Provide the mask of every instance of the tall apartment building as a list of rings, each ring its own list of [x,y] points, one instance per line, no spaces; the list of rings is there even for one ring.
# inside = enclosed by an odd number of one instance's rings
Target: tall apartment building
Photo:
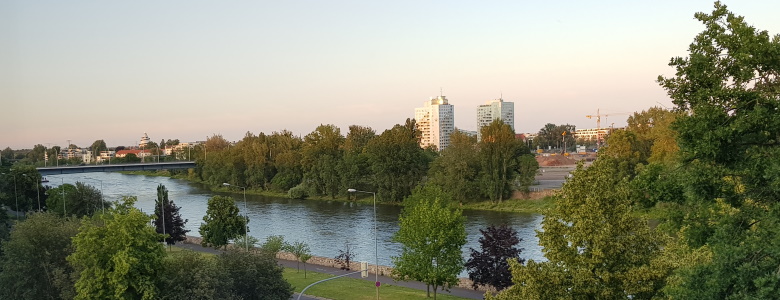
[[[439,150],[443,150],[450,144],[450,134],[455,131],[454,120],[454,106],[449,104],[445,96],[439,96],[424,102],[424,106],[415,109],[415,117],[417,128],[421,132],[420,146],[424,148],[433,145]]]
[[[500,119],[514,130],[514,102],[506,102],[501,98],[487,101],[486,104],[478,106],[477,111],[477,136],[478,140],[481,140],[481,128],[490,125],[495,119]]]

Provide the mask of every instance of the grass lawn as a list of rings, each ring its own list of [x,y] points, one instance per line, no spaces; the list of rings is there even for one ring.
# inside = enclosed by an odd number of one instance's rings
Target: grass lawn
[[[465,203],[462,209],[488,210],[495,211],[521,212],[534,213],[539,213],[541,214],[548,209],[555,207],[555,198],[551,196],[548,196],[541,199],[532,200],[516,199],[512,199],[504,200],[500,203],[492,203],[488,200],[484,201]]]
[[[361,299],[371,300],[376,298],[376,290],[373,281],[350,278],[343,277],[318,284],[306,291],[306,295],[322,297],[332,299],[346,300]],[[284,272],[284,277],[294,288],[295,292],[299,292],[308,285],[317,281],[328,278],[333,277],[333,275],[307,271],[307,278],[304,278],[304,274],[303,270],[297,271],[296,269],[286,268]],[[380,299],[433,299],[431,298],[426,298],[426,291],[414,289],[383,283],[380,289]],[[448,295],[438,294],[436,299],[466,299]]]

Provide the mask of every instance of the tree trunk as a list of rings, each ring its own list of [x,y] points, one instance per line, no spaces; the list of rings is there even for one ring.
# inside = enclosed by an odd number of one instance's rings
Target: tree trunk
[[[436,300],[437,296],[437,292],[438,286],[435,285],[433,289],[433,299]]]
[[[426,297],[429,298],[430,298],[430,285],[428,284],[426,284],[426,293],[427,291]]]

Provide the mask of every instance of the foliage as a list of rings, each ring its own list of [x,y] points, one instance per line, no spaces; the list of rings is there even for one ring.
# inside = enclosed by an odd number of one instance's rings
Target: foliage
[[[266,242],[259,247],[266,253],[272,257],[276,257],[277,253],[284,248],[286,244],[283,236],[279,235],[271,235],[266,238]]]
[[[218,196],[213,196],[208,201],[207,212],[203,219],[204,223],[199,227],[199,233],[203,238],[201,243],[205,246],[211,246],[215,248],[219,248],[227,245],[229,241],[236,238],[245,232],[248,219],[239,215],[239,210],[232,197]]]
[[[479,241],[481,252],[471,248],[470,258],[465,264],[469,277],[473,282],[473,287],[476,289],[478,285],[489,286],[495,287],[499,291],[504,289],[512,285],[512,278],[509,266],[508,260],[513,259],[521,264],[525,261],[518,256],[522,250],[516,247],[522,239],[518,238],[518,232],[505,224],[498,227],[492,225],[484,229],[480,229],[481,236],[478,241]]]
[[[63,215],[80,217],[85,216],[90,216],[111,206],[111,203],[104,200],[101,191],[94,187],[77,181],[75,185],[68,184],[64,184],[46,191],[47,196],[46,205],[48,210],[59,215]]]
[[[234,244],[237,248],[242,249],[251,249],[255,247],[259,241],[260,240],[254,237],[255,236],[241,234],[241,235],[234,239]]]
[[[94,141],[90,147],[90,149],[95,152],[94,153],[98,154],[102,151],[107,151],[108,149],[104,140],[101,139]]]
[[[394,265],[393,275],[402,280],[415,280],[423,282],[433,287],[435,300],[439,286],[446,289],[453,285],[457,284],[457,276],[463,268],[463,259],[461,255],[461,247],[466,243],[465,222],[461,210],[453,208],[451,196],[435,186],[426,186],[417,188],[404,202],[405,206],[399,218],[400,228],[393,237],[394,241],[402,244],[401,256],[391,258]]]
[[[513,185],[520,169],[518,167],[520,158],[525,155],[531,155],[530,152],[523,142],[516,139],[512,128],[499,119],[494,121],[489,125],[481,128],[481,135],[482,139],[479,143],[479,159],[481,166],[480,179],[480,183],[482,194],[491,200],[499,203],[505,199],[510,197],[511,193],[514,189]]]
[[[224,286],[231,283],[228,278],[226,270],[219,265],[216,257],[207,257],[199,253],[191,251],[170,252],[162,262],[162,271],[158,279],[159,299],[181,300],[198,299],[229,299],[228,290]]]
[[[601,157],[586,169],[579,165],[573,177],[564,184],[556,206],[547,213],[542,225],[543,230],[536,232],[548,262],[538,262],[531,260],[524,266],[515,261],[511,265],[514,285],[497,296],[497,299],[549,299],[554,298],[577,299],[619,299],[636,298],[647,299],[658,294],[669,271],[661,266],[650,265],[652,261],[660,256],[660,250],[665,241],[658,232],[650,230],[646,220],[634,217],[626,179],[615,175],[614,171],[619,165],[618,161],[609,157]]]
[[[431,164],[428,174],[428,184],[436,185],[451,193],[456,201],[463,202],[480,198],[479,173],[481,169],[478,152],[476,137],[455,130],[450,136],[450,145],[445,149],[441,153]]]
[[[306,262],[311,258],[310,247],[304,242],[297,241],[291,244],[285,244],[284,249],[295,256],[297,262],[296,266],[299,270],[299,263],[302,262],[304,263],[304,274],[306,271]]]
[[[18,163],[14,163],[6,175],[2,175],[3,180],[0,183],[0,203],[15,210],[23,212],[33,210],[38,208],[39,193],[43,192],[44,190],[40,183],[41,176],[33,165]],[[45,195],[42,199],[45,200]]]
[[[233,251],[229,251],[218,256],[218,264],[226,271],[228,279],[226,283],[227,294],[231,295],[236,298],[248,300],[255,299],[289,299],[292,295],[292,286],[282,277],[283,268],[277,264],[275,259],[267,255],[258,255],[245,252]]]
[[[50,213],[30,213],[26,219],[15,226],[8,241],[2,243],[3,256],[0,265],[0,299],[54,299],[67,298],[68,292],[72,289],[73,283],[68,276],[73,270],[65,258],[73,252],[71,240],[78,233],[79,223],[75,220],[67,220]]]
[[[288,190],[288,197],[292,199],[304,199],[308,197],[308,190],[304,183],[302,183]]]
[[[160,183],[157,188],[157,198],[155,202],[155,213],[154,225],[157,233],[165,235],[164,241],[169,245],[172,245],[178,242],[186,240],[186,235],[189,230],[185,229],[185,225],[188,220],[183,220],[179,213],[180,207],[176,206],[172,200],[169,200],[167,188]]]
[[[399,202],[410,194],[415,186],[420,182],[427,169],[429,158],[419,146],[418,135],[413,119],[408,119],[405,125],[396,124],[392,129],[386,130],[379,136],[370,140],[366,148],[366,152],[374,179],[374,184],[377,190],[377,197],[380,201]]]
[[[689,46],[689,57],[673,57],[669,65],[675,68],[675,76],[667,78],[659,76],[658,81],[667,91],[680,114],[671,127],[677,132],[680,151],[683,194],[681,213],[670,215],[670,222],[680,224],[678,234],[693,250],[708,249],[713,259],[695,265],[682,267],[675,272],[676,280],[665,289],[671,297],[684,298],[693,295],[704,298],[774,298],[780,291],[780,279],[777,275],[777,267],[780,263],[780,235],[778,231],[780,187],[780,113],[780,83],[778,75],[780,71],[780,35],[772,36],[749,25],[743,18],[728,11],[725,5],[717,1],[711,14],[698,13],[694,16],[706,27]]]
[[[327,195],[333,198],[341,191],[340,186],[340,180],[338,172],[338,165],[342,159],[343,153],[341,148],[344,142],[344,138],[340,133],[339,128],[334,125],[320,125],[311,133],[304,137],[303,157],[301,163],[304,170],[304,181],[309,188],[311,195]]]
[[[568,152],[576,146],[575,139],[576,126],[568,124],[564,125],[557,125],[550,123],[548,123],[539,131],[534,139],[534,145],[542,149],[550,149],[548,148],[562,149],[565,143]]]
[[[161,265],[165,252],[159,241],[160,237],[150,225],[151,217],[134,208],[135,197],[125,197],[122,203],[117,203],[117,208],[109,208],[106,214],[101,214],[98,218],[82,220],[79,232],[73,240],[75,252],[68,257],[68,261],[73,265],[79,275],[75,285],[77,299],[127,298],[132,299],[154,299],[157,295],[156,281],[161,272]]]

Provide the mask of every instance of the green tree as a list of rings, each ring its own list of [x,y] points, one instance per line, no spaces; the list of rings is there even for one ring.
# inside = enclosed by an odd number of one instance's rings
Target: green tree
[[[576,129],[574,125],[564,124],[566,125],[557,125],[550,123],[548,123],[539,131],[534,139],[534,144],[541,149],[547,149],[551,148],[560,149],[566,146],[568,152],[575,147],[575,135]]]
[[[7,174],[3,175],[3,181],[0,185],[0,203],[17,211],[23,212],[38,209],[38,201],[40,193],[44,191],[40,183],[41,176],[33,165],[19,163],[15,163],[10,169]],[[44,200],[45,195],[42,195],[44,198],[39,198]]]
[[[170,252],[163,260],[162,271],[158,279],[159,299],[178,300],[200,299],[204,300],[219,299],[231,299],[231,295],[228,294],[229,289],[224,286],[232,284],[227,275],[227,271],[219,265],[216,257],[209,256],[205,256],[201,253],[186,250],[184,251]]]
[[[283,236],[279,235],[272,235],[267,237],[266,242],[261,245],[261,249],[266,253],[272,257],[276,257],[277,253],[284,248],[286,244]]]
[[[732,298],[746,298],[761,299],[776,298],[780,291],[780,279],[777,275],[777,267],[780,263],[780,232],[778,228],[780,212],[780,159],[780,116],[777,112],[780,108],[780,59],[780,35],[758,30],[746,22],[744,18],[729,11],[725,5],[717,1],[711,14],[697,13],[694,17],[703,23],[705,29],[695,37],[689,48],[689,57],[673,57],[669,65],[675,68],[675,76],[667,78],[659,76],[659,84],[664,87],[681,114],[671,127],[678,133],[684,185],[686,215],[672,215],[670,220],[680,225],[679,236],[693,249],[707,249],[713,257],[707,262],[678,269],[675,274],[679,280],[668,286],[666,291],[671,297]]]
[[[580,164],[572,177],[565,183],[554,208],[547,213],[542,223],[542,230],[537,232],[547,262],[528,261],[527,265],[521,265],[514,259],[511,264],[514,285],[498,295],[494,299],[649,299],[659,294],[669,270],[652,263],[661,256],[660,250],[665,240],[659,233],[651,230],[645,220],[632,215],[632,201],[629,197],[628,181],[614,174],[619,161],[606,157],[597,159],[587,170]]]
[[[108,148],[104,140],[101,139],[99,140],[94,141],[90,147],[90,150],[94,151],[98,156],[101,151],[106,151],[109,149]]]
[[[304,181],[310,191],[310,195],[327,195],[334,199],[336,195],[345,192],[340,188],[341,179],[338,171],[338,167],[341,163],[343,155],[343,146],[345,138],[341,134],[339,128],[334,125],[320,125],[312,132],[304,137],[304,146],[302,150],[302,166],[304,170]]]
[[[46,191],[47,197],[46,202],[46,206],[48,210],[59,215],[76,216],[76,217],[89,216],[109,208],[111,204],[103,199],[102,193],[95,187],[77,181],[75,185],[68,184],[64,184]]]
[[[245,217],[239,215],[239,210],[232,197],[218,196],[213,196],[208,201],[207,212],[203,219],[204,223],[199,227],[199,233],[203,238],[201,243],[205,246],[211,246],[215,248],[219,248],[227,245],[229,241],[236,238],[245,233],[245,227],[248,221]]]
[[[283,268],[277,263],[275,259],[267,255],[257,255],[246,252],[234,251],[229,251],[218,256],[218,263],[226,271],[228,279],[225,287],[227,290],[227,294],[239,299],[251,300],[254,299],[262,300],[283,299],[288,299],[292,296],[293,290],[291,286],[282,276]]]
[[[439,287],[446,289],[453,285],[457,284],[457,276],[463,268],[463,261],[461,249],[466,242],[465,221],[460,209],[453,208],[451,196],[435,186],[418,187],[404,202],[404,208],[399,218],[400,228],[393,237],[394,241],[402,244],[401,255],[392,259],[394,266],[393,275],[402,280],[415,280],[423,282],[429,287],[433,287],[434,300]]]
[[[456,201],[463,202],[480,198],[479,182],[480,166],[476,137],[468,135],[459,131],[455,131],[450,136],[450,145],[445,149],[441,153],[431,164],[428,174],[428,184],[436,185],[451,193]]]
[[[162,261],[165,256],[164,247],[158,242],[161,238],[150,224],[152,218],[134,207],[135,197],[125,197],[122,203],[117,203],[115,208],[109,208],[107,212],[94,219],[83,219],[78,233],[73,240],[75,252],[67,258],[79,274],[75,286],[77,292],[75,299],[155,299],[157,295],[156,281],[161,272]]]
[[[366,148],[369,163],[373,174],[374,184],[377,190],[377,196],[380,201],[399,202],[412,193],[413,188],[418,185],[428,168],[428,164],[431,160],[420,147],[418,141],[418,134],[413,119],[408,119],[405,125],[396,124],[392,129],[386,130],[380,135],[369,142]]]
[[[0,299],[67,299],[72,292],[73,283],[69,276],[73,270],[65,258],[74,251],[71,240],[78,232],[79,224],[78,220],[68,220],[49,213],[30,213],[25,221],[16,224],[8,241],[2,243],[2,251],[4,255],[0,263]]]
[[[369,127],[351,125],[344,142],[344,156],[339,167],[339,172],[341,176],[341,184],[340,191],[345,191],[351,188],[362,190],[374,190],[371,180],[371,170],[366,152],[366,149],[369,142],[376,137],[375,131]]]
[[[480,185],[482,194],[494,202],[502,202],[504,198],[509,198],[513,189],[513,184],[518,174],[518,160],[524,151],[527,155],[529,152],[522,142],[515,139],[514,132],[510,126],[497,119],[489,125],[481,128],[481,136],[482,140],[479,143],[479,160],[481,164]]]
[[[284,248],[286,252],[293,254],[296,258],[297,266],[298,271],[299,269],[299,264],[300,262],[304,263],[304,273],[306,278],[306,263],[311,257],[310,249],[308,245],[304,242],[297,241],[291,244],[285,244]]]
[[[168,198],[168,189],[160,183],[157,188],[157,198],[155,202],[155,216],[154,223],[156,232],[165,236],[164,240],[169,246],[186,239],[186,233],[190,231],[184,228],[187,220],[183,220],[179,213],[180,207],[176,206],[174,202]]]

